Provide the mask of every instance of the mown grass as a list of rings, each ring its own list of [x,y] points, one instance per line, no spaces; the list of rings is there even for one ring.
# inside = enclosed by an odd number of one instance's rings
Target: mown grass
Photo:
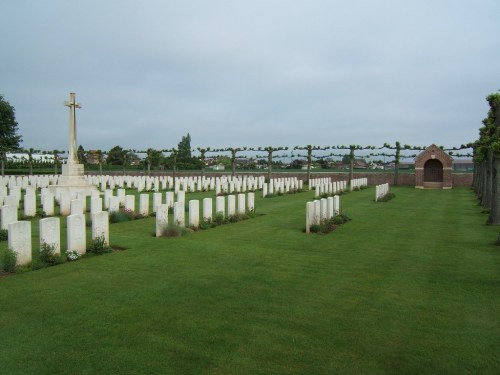
[[[305,202],[313,198],[310,192],[269,199],[256,198],[257,217],[176,238],[153,238],[154,217],[111,225],[111,243],[127,250],[0,279],[0,374],[34,373],[56,373],[288,374],[377,373],[494,374],[500,371],[498,352],[500,342],[499,285],[500,249],[494,245],[499,227],[485,226],[485,218],[470,189],[424,190],[393,188],[396,198],[386,203],[374,203],[373,188],[341,196],[341,206],[353,220],[327,235],[304,234]]]

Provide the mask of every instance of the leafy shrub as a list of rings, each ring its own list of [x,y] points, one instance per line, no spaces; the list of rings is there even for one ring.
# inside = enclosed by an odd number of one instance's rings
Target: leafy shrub
[[[182,235],[184,231],[183,230],[180,226],[172,224],[168,224],[166,228],[164,230],[162,234],[162,236],[167,237],[177,237],[182,236]]]
[[[322,233],[326,234],[331,232],[335,230],[339,226],[351,220],[346,213],[341,213],[329,219],[322,220],[320,224],[314,224],[310,226],[310,232],[315,233]]]
[[[92,241],[89,247],[88,251],[98,255],[100,255],[111,252],[111,248],[108,245],[104,236],[105,235],[101,235],[92,240]]]
[[[115,211],[111,213],[110,212],[109,219],[110,223],[118,223],[127,221],[131,221],[135,219],[135,213],[129,210],[120,209],[119,211]]]
[[[212,228],[216,226],[217,225],[215,221],[209,220],[204,220],[200,222],[199,227],[200,230],[204,230]]]
[[[382,197],[377,199],[377,202],[387,202],[394,198],[395,198],[395,194],[391,192],[388,193]]]
[[[0,229],[0,241],[7,241],[8,239],[8,230],[4,229]]]
[[[222,225],[228,222],[227,221],[227,220],[221,212],[218,212],[213,220],[213,222],[217,224],[218,225]]]
[[[314,224],[310,226],[310,232],[314,233],[318,233],[322,231],[321,227],[322,226],[318,224]]]
[[[228,217],[228,221],[229,223],[233,223],[241,221],[247,219],[248,217],[247,215],[243,214],[242,214],[237,213],[233,215]]]
[[[3,260],[3,270],[6,272],[14,273],[16,271],[17,255],[12,249],[8,248],[7,248],[4,253]]]
[[[40,256],[40,261],[48,265],[56,265],[62,263],[62,259],[59,255],[55,253],[55,245],[53,244],[42,243],[39,258]]]

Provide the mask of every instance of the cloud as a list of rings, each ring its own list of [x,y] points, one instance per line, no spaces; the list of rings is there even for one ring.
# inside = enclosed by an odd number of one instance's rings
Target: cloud
[[[108,149],[117,144],[134,148],[166,148],[175,146],[183,135],[190,132],[194,146],[247,146],[317,144],[381,144],[398,140],[404,143],[457,145],[474,140],[488,109],[483,97],[498,90],[500,53],[499,26],[495,16],[500,13],[500,5],[497,1],[459,2],[449,0],[437,2],[363,1],[350,2],[328,1],[293,2],[285,1],[194,1],[178,2],[90,1],[82,2],[57,0],[47,5],[40,2],[10,2],[4,5],[0,21],[0,41],[8,53],[4,56],[0,76],[2,94],[14,105],[26,147],[65,148],[68,113],[62,103],[73,90],[84,107],[78,111],[79,142],[86,148]]]

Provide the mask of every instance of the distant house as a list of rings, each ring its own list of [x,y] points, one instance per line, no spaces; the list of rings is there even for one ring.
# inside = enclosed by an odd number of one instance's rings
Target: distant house
[[[222,164],[214,164],[216,165],[212,165],[206,168],[211,169],[215,171],[221,171],[225,170],[225,166]]]
[[[461,160],[454,160],[453,163],[453,170],[459,172],[470,172],[474,171],[474,163],[472,159],[463,159]]]
[[[415,167],[415,163],[413,162],[400,162],[399,169],[406,170],[414,169]]]
[[[26,161],[26,163],[29,159],[29,155],[26,153],[7,153],[6,156],[7,161],[12,161],[19,162]],[[54,155],[52,154],[32,154],[32,158],[34,162],[44,162],[53,163],[54,161]]]
[[[86,161],[87,159],[87,164],[95,165],[99,164],[99,151],[97,150],[89,150],[87,153]]]

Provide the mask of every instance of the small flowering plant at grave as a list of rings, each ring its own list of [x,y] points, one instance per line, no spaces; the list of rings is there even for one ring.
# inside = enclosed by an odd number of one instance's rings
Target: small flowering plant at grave
[[[102,255],[102,254],[111,252],[112,249],[111,249],[107,243],[105,238],[103,234],[102,236],[99,236],[92,240],[92,242],[89,248],[89,251],[94,253],[98,255]]]
[[[75,250],[67,250],[66,252],[66,256],[69,261],[74,261],[80,258],[80,254]]]

